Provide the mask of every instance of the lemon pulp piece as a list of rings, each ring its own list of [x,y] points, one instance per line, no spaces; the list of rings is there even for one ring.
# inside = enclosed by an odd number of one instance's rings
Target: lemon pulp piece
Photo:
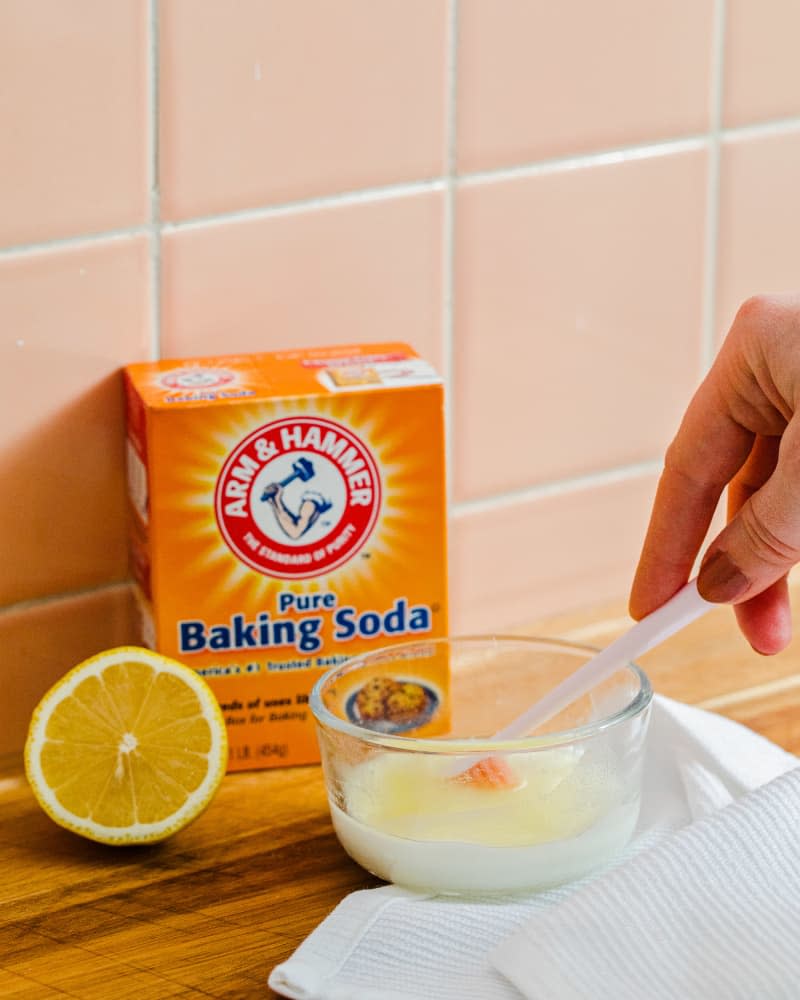
[[[49,690],[33,713],[25,749],[25,771],[37,801],[56,823],[90,839],[109,844],[136,844],[160,841],[188,824],[210,803],[224,775],[227,761],[227,739],[224,719],[213,691],[194,670],[151,650],[134,647],[119,647],[99,654],[77,665]]]

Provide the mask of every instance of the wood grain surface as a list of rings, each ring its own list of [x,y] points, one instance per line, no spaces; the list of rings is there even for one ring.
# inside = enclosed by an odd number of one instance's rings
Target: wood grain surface
[[[30,1000],[70,997],[82,1000],[158,1000],[162,998],[248,1000],[276,997],[265,984],[271,968],[284,959],[347,893],[379,884],[344,855],[331,828],[320,770],[314,767],[229,775],[211,806],[195,823],[162,845],[138,848],[106,848],[58,829],[38,807],[27,787],[18,755],[0,760],[0,997]],[[658,692],[726,714],[796,753],[800,752],[800,661],[796,646],[773,658],[757,656],[738,634],[729,608],[714,611],[641,660]],[[601,647],[630,625],[621,604],[534,623],[525,633],[561,637]],[[795,605],[800,587],[793,586]]]

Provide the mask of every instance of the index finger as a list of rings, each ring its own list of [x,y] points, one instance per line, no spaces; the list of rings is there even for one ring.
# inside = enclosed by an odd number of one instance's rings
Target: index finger
[[[675,594],[688,579],[723,490],[745,462],[753,444],[754,434],[732,418],[722,389],[719,369],[712,369],[690,402],[677,434],[666,452],[664,468],[660,477],[645,539],[633,583],[629,604],[631,616],[638,619],[654,610]]]

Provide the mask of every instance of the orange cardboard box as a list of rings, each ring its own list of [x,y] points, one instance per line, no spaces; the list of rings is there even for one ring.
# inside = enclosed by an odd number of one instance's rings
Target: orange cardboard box
[[[435,371],[407,345],[393,343],[136,364],[125,368],[131,561],[138,591],[142,642],[195,668],[214,688],[227,718],[232,770],[313,762],[319,759],[308,695],[318,676],[356,653],[384,645],[447,634],[443,386]],[[403,677],[397,679],[431,693],[431,705],[444,703],[445,671]],[[416,731],[435,732],[445,721],[427,714]],[[382,731],[392,730],[392,719],[383,719]],[[409,718],[402,719],[396,730],[409,729]]]

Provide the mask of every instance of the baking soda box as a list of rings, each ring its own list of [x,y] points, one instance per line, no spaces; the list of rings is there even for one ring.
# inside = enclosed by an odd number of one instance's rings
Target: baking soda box
[[[137,586],[142,642],[193,667],[208,681],[221,703],[228,727],[231,770],[315,762],[319,755],[307,696],[319,675],[357,653],[394,643],[447,634],[443,412],[443,385],[433,369],[406,345],[395,343],[135,364],[125,368],[131,563]],[[430,707],[442,704],[447,678],[437,656],[384,682],[404,686],[408,710],[420,711],[418,735],[440,731],[444,721]],[[370,706],[382,731],[405,731],[416,723],[407,713],[391,718],[402,699]],[[363,701],[355,691],[349,703],[356,714]]]

